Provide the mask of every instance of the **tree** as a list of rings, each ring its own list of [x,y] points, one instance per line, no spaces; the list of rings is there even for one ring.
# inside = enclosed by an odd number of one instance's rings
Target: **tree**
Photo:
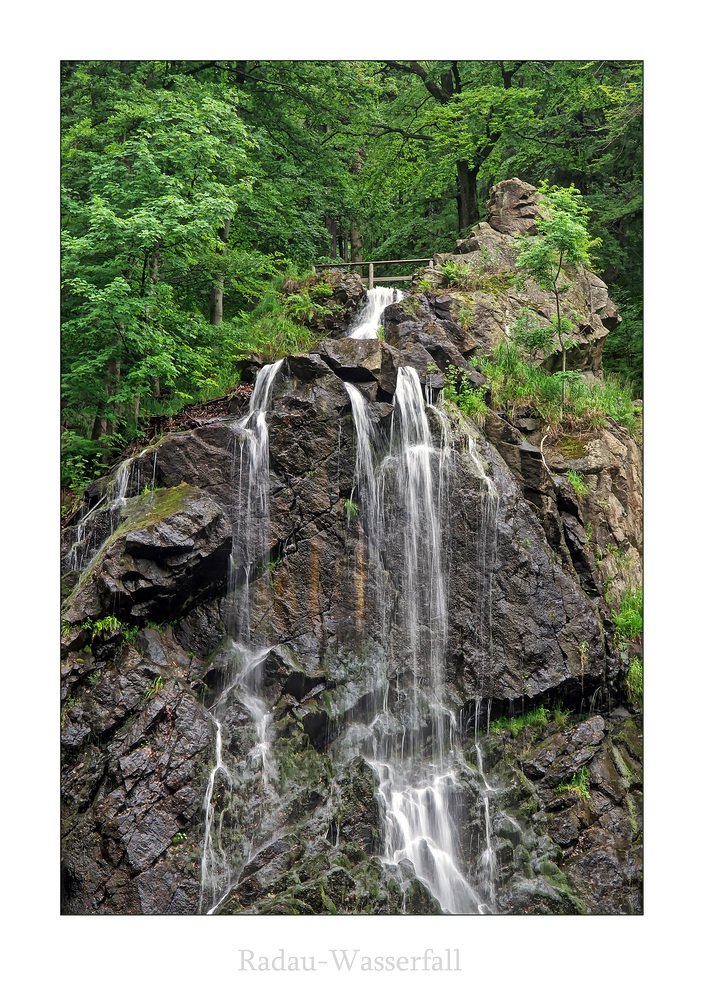
[[[541,197],[541,215],[536,221],[538,236],[515,236],[514,244],[518,252],[516,263],[542,288],[552,293],[555,300],[556,312],[552,326],[561,352],[562,366],[562,406],[565,402],[567,336],[572,326],[562,315],[560,296],[570,285],[562,282],[568,266],[591,267],[590,249],[598,244],[599,240],[591,239],[587,229],[587,223],[590,210],[584,203],[580,193],[574,187],[564,188],[543,184],[539,189]]]
[[[211,307],[211,288],[228,283],[250,298],[262,288],[262,276],[273,273],[271,257],[253,252],[237,219],[238,200],[251,186],[249,166],[254,144],[240,119],[232,95],[218,93],[183,76],[155,88],[147,80],[155,75],[154,64],[138,64],[126,70],[113,64],[89,63],[67,68],[64,78],[66,106],[62,144],[62,332],[64,425],[108,446],[124,426],[135,423],[147,399],[158,404],[165,393],[180,403],[217,381],[217,367],[226,368],[234,347],[217,327],[222,320],[222,304]]]
[[[480,219],[477,181],[483,166],[496,150],[505,132],[518,112],[522,112],[533,95],[511,91],[513,79],[523,62],[510,67],[504,62],[460,62],[456,61],[430,63],[388,61],[387,65],[394,70],[415,76],[438,105],[424,115],[414,131],[442,150],[442,173],[446,175],[449,167],[455,174],[458,230],[461,234]],[[414,113],[418,117],[419,102]]]

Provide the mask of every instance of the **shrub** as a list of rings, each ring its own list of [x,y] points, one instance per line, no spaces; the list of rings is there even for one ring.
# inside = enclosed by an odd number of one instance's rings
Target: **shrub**
[[[588,768],[584,765],[578,774],[574,773],[570,782],[565,782],[557,786],[556,793],[568,791],[574,792],[581,798],[590,799],[590,786]]]

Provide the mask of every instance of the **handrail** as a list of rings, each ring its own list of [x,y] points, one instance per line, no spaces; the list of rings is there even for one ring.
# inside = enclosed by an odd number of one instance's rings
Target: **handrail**
[[[371,290],[374,286],[374,266],[378,264],[412,263],[415,262],[432,262],[433,258],[428,256],[421,258],[412,258],[392,260],[364,261],[359,261],[341,262],[336,264],[324,263],[312,264],[314,274],[317,267],[326,268],[339,268],[348,269],[355,266],[368,266],[369,270],[368,275],[367,287]],[[399,276],[377,277],[377,281],[402,280],[410,280],[412,276],[405,276]]]
[[[373,264],[380,264],[403,263],[429,261],[433,259],[432,256],[426,256],[422,258],[413,258],[390,260],[358,261],[354,261],[334,263],[324,262],[314,263],[314,267],[345,267]]]

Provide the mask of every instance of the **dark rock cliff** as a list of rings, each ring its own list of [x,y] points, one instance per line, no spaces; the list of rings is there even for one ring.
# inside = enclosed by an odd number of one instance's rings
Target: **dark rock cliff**
[[[460,716],[483,728],[493,718],[544,706],[544,726],[531,737],[492,733],[484,742],[485,770],[498,790],[501,812],[495,828],[499,912],[638,912],[640,907],[641,761],[638,712],[621,691],[627,656],[614,638],[606,592],[617,595],[640,580],[641,504],[640,451],[635,439],[613,421],[578,438],[557,438],[541,451],[541,427],[531,415],[488,413],[483,431],[451,406],[445,413],[451,448],[444,544],[448,590],[447,676],[449,697]],[[471,365],[472,354],[496,345],[522,307],[549,316],[545,294],[529,284],[521,294],[505,281],[516,270],[510,233],[531,231],[537,209],[531,187],[513,180],[492,190],[488,223],[479,224],[454,256],[477,268],[477,290],[463,296],[443,289],[439,255],[408,297],[385,310],[384,341],[349,341],[335,325],[313,353],[286,358],[275,381],[269,414],[270,547],[248,579],[251,632],[269,652],[261,670],[276,729],[278,836],[245,863],[221,913],[433,913],[439,908],[408,862],[385,866],[378,860],[381,833],[375,774],[361,757],[340,770],[329,750],[369,694],[364,663],[389,638],[372,597],[364,554],[365,526],[352,500],[357,441],[345,381],[354,383],[371,404],[382,437],[390,425],[399,366],[414,367],[434,399],[448,365],[460,366],[479,387],[484,379]],[[107,488],[87,490],[81,524],[66,529],[65,566],[70,593],[62,614],[63,908],[66,913],[198,913],[205,791],[214,757],[215,734],[209,709],[224,683],[229,639],[228,565],[242,510],[233,417],[218,417],[166,435],[122,468],[122,497]],[[567,299],[582,323],[567,364],[599,374],[602,342],[619,318],[602,282],[588,271],[573,275]],[[243,779],[230,793],[242,836],[255,827],[263,793],[248,778],[244,764],[255,745],[251,712],[243,701],[225,719],[222,755]],[[478,836],[478,792],[469,774],[462,837],[469,853]],[[484,497],[487,478],[497,485],[498,502],[488,551]],[[347,281],[335,300],[354,305],[364,295],[360,283]],[[592,489],[579,499],[566,476],[567,467],[580,471]],[[587,768],[589,798],[569,783]],[[471,766],[474,742],[467,727],[462,736]],[[571,707],[572,716],[549,713],[557,705]]]

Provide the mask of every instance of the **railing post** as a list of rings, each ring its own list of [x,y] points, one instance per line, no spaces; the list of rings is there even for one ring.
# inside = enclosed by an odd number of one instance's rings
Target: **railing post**
[[[373,289],[374,285],[374,265],[371,261],[369,264],[369,272],[368,289]]]

